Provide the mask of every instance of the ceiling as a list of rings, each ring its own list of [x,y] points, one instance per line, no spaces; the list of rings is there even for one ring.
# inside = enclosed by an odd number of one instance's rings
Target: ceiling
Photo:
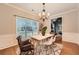
[[[55,14],[59,13],[73,9],[77,8],[77,3],[46,3],[45,7],[46,5],[46,11],[50,13],[51,14]],[[21,8],[25,10],[29,10],[29,11],[37,14],[42,11],[42,3],[13,3],[12,5],[16,6],[17,7]]]

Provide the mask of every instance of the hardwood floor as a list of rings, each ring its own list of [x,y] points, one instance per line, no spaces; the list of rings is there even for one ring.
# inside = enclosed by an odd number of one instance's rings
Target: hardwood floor
[[[78,45],[74,43],[64,41],[62,42],[63,46],[63,47],[61,55],[79,55],[79,45]],[[4,54],[6,55],[10,55],[15,53],[14,52],[10,52],[13,51],[15,51],[11,48],[0,52],[1,55],[5,55]],[[9,51],[9,50],[10,50],[10,51]]]
[[[76,43],[67,42],[63,41],[62,44],[64,45],[62,51],[61,55],[79,55],[79,45],[75,44]]]
[[[79,45],[78,45],[74,43],[63,41],[62,43],[63,44],[63,48],[61,54],[62,55],[79,55]],[[61,45],[61,41],[60,43],[58,40],[58,44],[59,42]],[[26,54],[21,54],[24,55]]]

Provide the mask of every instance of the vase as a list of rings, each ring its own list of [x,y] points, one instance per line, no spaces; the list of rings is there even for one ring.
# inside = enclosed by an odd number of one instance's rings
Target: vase
[[[45,36],[45,32],[42,32],[42,36]]]

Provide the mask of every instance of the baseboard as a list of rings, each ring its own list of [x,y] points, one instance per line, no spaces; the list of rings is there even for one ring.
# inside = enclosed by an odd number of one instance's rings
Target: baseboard
[[[79,46],[79,33],[74,33],[64,32],[62,36],[64,42],[65,41],[66,41],[78,44]]]

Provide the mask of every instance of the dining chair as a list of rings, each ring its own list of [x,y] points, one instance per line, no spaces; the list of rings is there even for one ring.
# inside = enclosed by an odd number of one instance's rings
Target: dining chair
[[[29,39],[28,39],[24,41],[20,40],[23,38],[20,36],[17,37],[17,38],[20,49],[20,53],[21,51],[20,55],[23,51],[24,52],[26,53],[27,52],[31,52],[32,55],[33,53],[34,48]],[[27,54],[28,54],[29,53],[27,53]]]
[[[43,43],[42,42],[42,46],[46,47],[43,49],[45,50],[47,55],[50,54],[52,54],[53,50],[52,49],[52,45],[54,44],[55,40],[56,39],[52,37],[50,38],[49,39],[49,40]],[[42,52],[44,52],[43,50]],[[50,53],[49,54],[49,52],[50,52]]]

